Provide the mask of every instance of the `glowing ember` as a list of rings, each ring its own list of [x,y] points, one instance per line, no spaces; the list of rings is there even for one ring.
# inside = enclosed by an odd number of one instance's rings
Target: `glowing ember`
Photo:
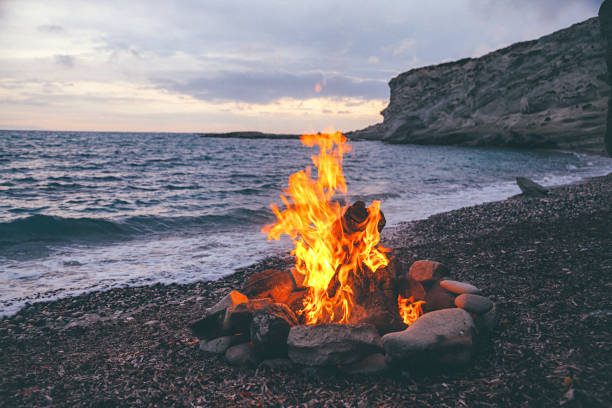
[[[400,295],[398,295],[398,302],[399,312],[405,324],[409,326],[415,321],[417,320],[422,313],[422,305],[426,301],[418,301],[414,302],[412,296],[408,298],[404,298]]]
[[[290,175],[288,188],[280,197],[287,209],[281,211],[273,203],[271,207],[277,218],[277,223],[264,227],[263,232],[268,233],[268,239],[279,239],[282,234],[288,234],[296,245],[292,253],[296,260],[295,269],[304,276],[304,285],[310,289],[303,303],[306,323],[310,324],[336,322],[347,323],[353,306],[353,290],[350,285],[350,276],[365,273],[372,273],[389,263],[385,254],[388,250],[378,245],[380,238],[378,227],[381,217],[379,201],[374,201],[367,211],[367,217],[354,228],[343,227],[343,215],[347,208],[332,200],[336,192],[347,193],[346,182],[342,173],[342,157],[345,152],[350,152],[350,146],[340,131],[330,134],[302,135],[301,140],[304,145],[310,147],[317,145],[320,151],[318,156],[311,156],[317,171],[317,178],[312,179],[310,167]],[[327,292],[333,278],[336,289],[332,295]]]

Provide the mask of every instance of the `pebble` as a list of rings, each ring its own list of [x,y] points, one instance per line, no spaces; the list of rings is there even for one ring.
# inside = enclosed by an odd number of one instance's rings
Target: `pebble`
[[[468,283],[451,280],[440,280],[440,286],[450,292],[457,294],[462,294],[467,293],[474,294],[478,294],[481,292],[480,289]]]
[[[232,346],[235,342],[234,336],[225,336],[210,340],[201,340],[199,344],[199,348],[203,351],[215,354],[220,354],[225,353],[228,348]]]
[[[471,313],[481,315],[491,310],[493,306],[493,302],[488,298],[483,296],[465,293],[458,296],[455,300],[455,305]]]

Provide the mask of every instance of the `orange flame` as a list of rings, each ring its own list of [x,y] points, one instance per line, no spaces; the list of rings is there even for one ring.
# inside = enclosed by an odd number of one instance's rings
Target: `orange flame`
[[[271,208],[277,218],[276,223],[264,227],[262,231],[268,234],[268,239],[279,239],[282,234],[288,234],[294,243],[295,269],[304,276],[304,285],[310,289],[303,303],[306,323],[310,324],[335,322],[340,323],[347,323],[353,306],[353,291],[348,281],[351,274],[363,273],[364,266],[373,272],[389,263],[384,252],[389,250],[378,245],[380,238],[378,223],[381,218],[379,201],[374,201],[367,211],[367,218],[358,226],[359,232],[345,231],[342,225],[342,217],[347,208],[332,200],[337,190],[345,194],[347,190],[346,182],[342,172],[342,160],[344,152],[350,152],[350,146],[341,132],[326,134],[303,134],[301,140],[304,145],[310,147],[318,145],[320,155],[311,157],[317,171],[317,179],[311,178],[311,170],[308,166],[305,171],[298,171],[290,176],[288,189],[280,197],[286,208],[282,211],[272,203]],[[338,288],[332,296],[328,295],[328,286],[335,277]]]
[[[405,324],[409,326],[415,321],[422,315],[422,305],[426,302],[422,300],[414,302],[413,297],[405,298],[398,294],[398,302],[399,312]]]

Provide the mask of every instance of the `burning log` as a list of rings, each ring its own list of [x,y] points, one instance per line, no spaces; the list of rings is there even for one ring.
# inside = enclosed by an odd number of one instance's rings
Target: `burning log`
[[[366,221],[369,214],[364,202],[362,201],[356,201],[353,205],[349,206],[343,215],[342,220],[342,227],[345,234],[350,235],[356,232],[360,232],[364,230],[366,225]],[[377,226],[378,232],[381,233],[386,223],[386,221],[383,213],[381,209],[380,214],[380,219]]]
[[[340,221],[343,234],[338,234],[340,237],[345,236],[349,237],[356,233],[365,231],[369,214],[368,209],[363,201],[356,201],[353,205],[349,206],[344,213]],[[354,272],[349,277],[339,276],[344,272],[341,264],[337,269],[329,283],[327,289],[327,296],[333,299],[336,295],[337,291],[341,286],[341,281],[347,279],[367,280],[368,276],[374,274],[370,270],[364,271],[363,270],[358,273]],[[386,224],[383,212],[380,209],[380,219],[377,225],[378,232],[380,233]],[[361,242],[355,242],[354,245],[358,246]],[[345,252],[349,252],[348,248],[344,248]]]
[[[289,297],[294,288],[293,278],[290,273],[281,271],[274,269],[269,269],[253,275],[247,280],[242,289],[246,296],[251,299],[270,298],[277,303],[284,303]]]
[[[349,274],[345,279],[344,287],[348,287],[352,292],[353,305],[348,322],[352,324],[367,323],[372,325],[382,332],[397,330],[405,327],[399,314],[397,299],[397,273],[399,263],[395,257],[391,257],[387,266],[378,269],[375,273],[365,267],[360,269],[358,273]],[[340,279],[336,273],[328,288],[328,296],[332,297],[337,294],[331,291],[340,288]]]

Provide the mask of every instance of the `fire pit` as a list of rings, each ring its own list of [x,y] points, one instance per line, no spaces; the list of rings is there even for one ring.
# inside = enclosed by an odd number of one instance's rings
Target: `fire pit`
[[[270,206],[278,221],[263,228],[269,239],[279,239],[284,233],[293,240],[295,264],[289,271],[268,270],[252,275],[240,291],[233,291],[208,310],[205,316],[191,324],[191,329],[201,341],[200,349],[213,353],[223,353],[231,364],[256,364],[261,361],[268,366],[285,366],[296,364],[311,366],[339,366],[350,372],[378,372],[390,366],[418,366],[426,362],[428,366],[465,364],[470,361],[477,336],[488,333],[495,325],[495,307],[489,299],[480,295],[479,289],[467,283],[450,280],[450,271],[443,264],[428,260],[417,261],[407,268],[378,243],[386,221],[377,200],[368,207],[360,200],[349,206],[333,200],[336,193],[346,194],[347,188],[342,171],[342,155],[351,149],[341,132],[330,134],[302,135],[302,143],[309,147],[319,146],[319,155],[311,157],[317,172],[314,178],[310,168],[290,175],[288,187],[280,197],[285,207]]]

